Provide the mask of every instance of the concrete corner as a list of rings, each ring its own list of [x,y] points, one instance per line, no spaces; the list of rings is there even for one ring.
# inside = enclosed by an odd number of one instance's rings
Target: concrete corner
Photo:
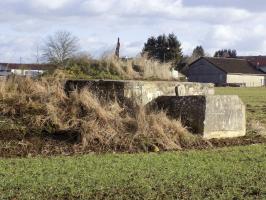
[[[174,97],[166,96],[160,97],[155,100],[155,104],[158,109],[162,109],[166,111],[169,116],[176,119],[180,119],[183,125],[187,127],[192,132],[196,134],[201,134],[204,138],[208,139],[215,138],[225,138],[245,136],[246,132],[246,111],[245,106],[241,99],[237,96],[227,96],[213,95],[211,96],[194,96]]]

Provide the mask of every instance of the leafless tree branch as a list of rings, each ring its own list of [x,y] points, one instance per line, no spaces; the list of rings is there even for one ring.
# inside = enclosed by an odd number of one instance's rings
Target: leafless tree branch
[[[69,32],[65,31],[59,31],[54,34],[54,35],[47,37],[47,38],[43,47],[43,55],[44,59],[51,63],[57,64],[64,65],[66,64],[69,58],[73,57],[78,50],[79,45],[78,44],[78,38],[74,36]]]

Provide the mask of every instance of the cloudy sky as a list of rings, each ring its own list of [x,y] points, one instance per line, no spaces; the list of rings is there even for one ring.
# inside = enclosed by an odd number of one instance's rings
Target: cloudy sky
[[[47,36],[52,34],[58,30],[66,30],[71,32],[80,39],[80,45],[83,51],[87,51],[94,56],[99,56],[105,52],[111,51],[115,46],[117,37],[120,36],[122,45],[121,50],[123,55],[128,56],[134,56],[140,52],[146,39],[151,36],[156,36],[163,33],[175,33],[182,44],[183,50],[185,54],[190,54],[193,49],[196,45],[202,45],[209,54],[213,54],[214,51],[221,48],[233,48],[238,50],[238,54],[245,55],[251,55],[266,54],[266,4],[265,0],[0,0],[0,62],[19,62],[21,57],[23,62],[35,62],[36,48],[41,45]]]

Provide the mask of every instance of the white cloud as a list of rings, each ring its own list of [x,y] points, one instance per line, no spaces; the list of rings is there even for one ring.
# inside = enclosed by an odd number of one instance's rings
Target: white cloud
[[[174,32],[183,44],[182,46],[185,54],[190,53],[195,46],[201,44],[212,54],[214,50],[221,48],[235,48],[242,54],[256,53],[261,54],[265,51],[266,39],[266,26],[265,24],[266,12],[261,9],[257,13],[258,7],[251,7],[250,1],[244,0],[229,1],[229,0],[222,1],[216,0],[149,0],[105,0],[101,1],[97,0],[0,0],[0,29],[1,33],[0,42],[1,59],[12,59],[13,56],[17,61],[18,54],[29,58],[33,53],[32,44],[59,29],[66,29],[81,38],[81,44],[84,50],[89,50],[94,55],[98,55],[105,50],[109,50],[114,48],[117,37],[120,36],[123,44],[121,49],[124,55],[128,54],[130,56],[139,53],[147,37],[164,33]],[[257,3],[262,0],[255,0]]]
[[[0,39],[0,46],[1,58],[0,62],[18,62],[22,59],[23,62],[32,62],[34,59],[33,53],[35,53],[35,47],[34,47],[36,40],[37,42],[36,38],[28,37],[17,37],[1,36]],[[29,51],[30,48],[33,51]]]
[[[102,14],[108,11],[112,8],[112,4],[113,4],[116,2],[112,0],[106,1],[101,1],[101,3],[99,3],[99,0],[85,0],[81,5],[82,9],[83,9],[89,13],[93,13]]]
[[[59,9],[63,7],[72,0],[31,0],[31,4],[32,4],[34,8],[39,9],[43,9],[43,7],[46,8],[53,10]]]

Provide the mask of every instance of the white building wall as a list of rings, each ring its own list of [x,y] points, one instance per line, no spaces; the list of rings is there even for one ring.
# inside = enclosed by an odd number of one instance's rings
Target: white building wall
[[[266,80],[266,75],[256,75],[238,74],[227,74],[227,83],[232,83],[245,84],[247,88],[248,87],[258,87],[265,86]]]
[[[23,70],[19,69],[12,69],[11,72],[16,75],[24,75]]]
[[[44,70],[32,70],[16,69],[12,69],[11,72],[16,75],[31,76],[31,77],[39,75],[44,73]]]

